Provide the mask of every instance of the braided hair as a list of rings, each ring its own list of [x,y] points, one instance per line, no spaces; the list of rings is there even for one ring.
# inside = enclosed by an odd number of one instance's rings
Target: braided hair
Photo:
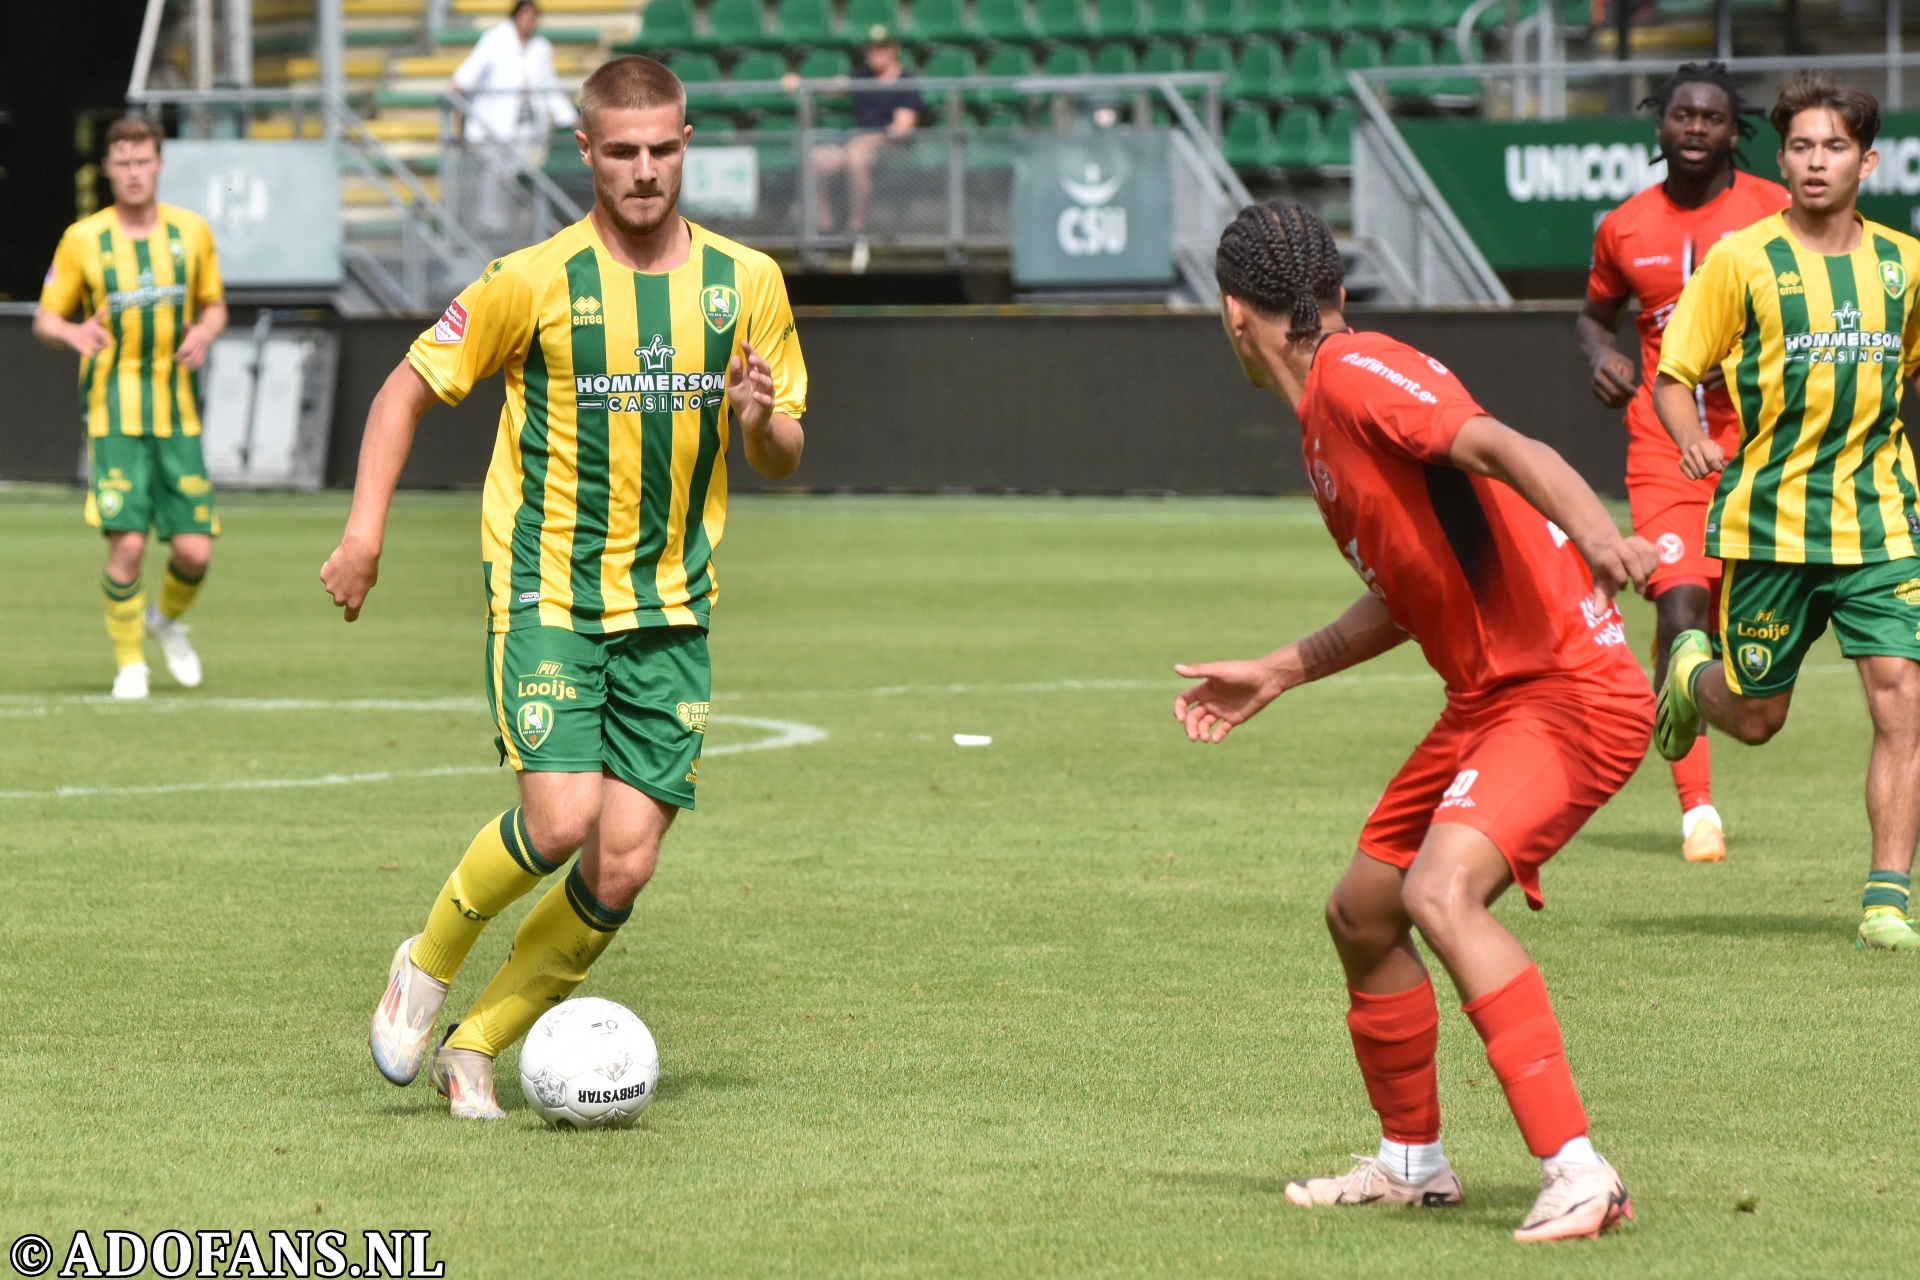
[[[1289,339],[1295,341],[1317,334],[1321,327],[1320,302],[1339,298],[1345,267],[1327,224],[1305,206],[1290,202],[1272,201],[1248,206],[1223,230],[1216,254],[1215,271],[1221,294],[1240,298],[1265,315],[1290,317]]]
[[[1640,109],[1652,108],[1657,120],[1663,118],[1680,86],[1691,83],[1705,84],[1720,89],[1726,96],[1733,116],[1737,137],[1742,140],[1753,138],[1757,132],[1756,117],[1762,114],[1760,109],[1746,103],[1729,68],[1720,61],[1682,63],[1655,93],[1638,103]],[[1731,156],[1736,167],[1746,159],[1737,146]]]

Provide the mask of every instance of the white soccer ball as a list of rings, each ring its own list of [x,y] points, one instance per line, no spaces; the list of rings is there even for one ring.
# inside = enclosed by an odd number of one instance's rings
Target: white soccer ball
[[[587,997],[564,1001],[543,1015],[529,1032],[520,1052],[519,1069],[523,1093],[530,1104],[555,1126],[575,1128],[626,1127],[653,1101],[659,1075],[658,1051],[652,1035],[640,1018],[624,1007],[609,1000]]]

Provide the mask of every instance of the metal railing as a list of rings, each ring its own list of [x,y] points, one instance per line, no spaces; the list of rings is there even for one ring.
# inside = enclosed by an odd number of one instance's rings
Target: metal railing
[[[294,137],[304,136],[304,112],[317,109],[326,131],[334,135],[340,156],[377,196],[390,217],[386,222],[343,223],[343,265],[382,308],[393,312],[435,311],[483,270],[491,254],[345,102],[320,90],[139,90],[128,93],[129,103],[156,114],[162,106],[208,109],[196,117],[219,111],[244,113],[261,106],[286,106],[291,110]]]

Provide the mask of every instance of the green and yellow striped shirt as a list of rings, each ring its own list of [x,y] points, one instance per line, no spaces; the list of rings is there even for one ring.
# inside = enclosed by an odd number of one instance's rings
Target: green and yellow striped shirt
[[[1704,549],[1720,559],[1851,565],[1913,557],[1920,538],[1915,463],[1898,411],[1903,383],[1920,363],[1920,241],[1862,219],[1860,245],[1850,254],[1824,256],[1798,246],[1780,213],[1720,240],[1687,285],[1664,331],[1659,372],[1693,387],[1715,363],[1722,367],[1741,425],[1741,446],[1721,476],[1709,513]]]
[[[689,261],[668,273],[637,273],[616,263],[585,218],[549,240],[494,263],[410,349],[408,360],[443,400],[457,404],[478,381],[505,367],[507,395],[484,493],[482,552],[491,628],[495,633],[547,625],[596,635],[650,626],[705,625],[718,588],[711,558],[725,527],[730,410],[724,387],[726,370],[744,338],[768,361],[774,383],[776,411],[799,419],[804,413],[807,379],[782,275],[771,258],[693,225]]]
[[[223,287],[212,233],[203,218],[185,209],[160,203],[156,230],[143,240],[128,239],[111,206],[67,228],[44,281],[40,307],[66,318],[80,311],[99,316],[112,341],[103,353],[82,361],[80,387],[82,411],[89,435],[199,435],[196,376],[173,362],[177,346],[204,309],[223,300]]]

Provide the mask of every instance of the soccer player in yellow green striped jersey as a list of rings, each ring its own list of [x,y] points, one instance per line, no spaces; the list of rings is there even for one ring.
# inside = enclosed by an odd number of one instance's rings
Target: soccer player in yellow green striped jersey
[[[1724,562],[1718,636],[1688,630],[1676,639],[1658,707],[1655,742],[1669,760],[1686,754],[1704,721],[1750,744],[1769,740],[1786,721],[1796,678],[1809,646],[1832,624],[1843,655],[1856,661],[1875,728],[1866,783],[1873,846],[1858,945],[1920,951],[1907,914],[1911,867],[1920,826],[1920,594],[1920,520],[1915,460],[1898,413],[1903,386],[1920,364],[1920,241],[1861,218],[1855,210],[1859,185],[1877,164],[1878,105],[1870,95],[1806,72],[1784,83],[1770,118],[1781,138],[1780,165],[1791,194],[1790,207],[1720,241],[1687,285],[1665,330],[1654,395],[1656,411],[1682,451],[1680,468],[1690,479],[1721,473],[1707,517],[1705,551]],[[1731,459],[1700,430],[1692,389],[1715,364],[1722,368],[1742,425],[1740,448]]]
[[[578,145],[593,174],[596,202],[588,217],[546,242],[495,262],[412,347],[371,408],[344,540],[322,570],[322,582],[352,622],[375,580],[387,509],[419,415],[435,397],[457,403],[477,381],[504,367],[508,394],[483,501],[482,558],[486,616],[485,680],[502,756],[518,770],[519,806],[485,823],[432,905],[421,933],[399,945],[369,1036],[376,1068],[402,1086],[419,1074],[444,995],[486,921],[579,853],[578,861],[524,918],[508,960],[433,1055],[431,1077],[457,1117],[498,1118],[492,1060],[586,977],[654,870],[661,840],[679,810],[692,807],[710,696],[706,629],[718,586],[712,558],[725,524],[727,438],[738,429],[747,463],[776,480],[799,464],[807,379],[782,278],[771,259],[686,222],[675,210],[687,139],[684,87],[660,62],[632,56],[605,63],[583,86]]]
[[[112,691],[116,698],[145,698],[149,684],[142,630],[157,640],[175,681],[189,688],[201,683],[201,664],[179,620],[198,592],[219,527],[201,448],[195,374],[228,319],[214,244],[208,225],[194,213],[156,201],[162,135],[147,118],[128,115],[108,127],[104,168],[114,195],[113,205],[67,228],[48,272],[33,326],[41,340],[69,346],[81,356],[80,395],[91,473],[84,518],[106,535],[109,550],[102,580],[107,630],[119,665]],[[170,544],[158,606],[147,608],[139,580],[149,531]]]

